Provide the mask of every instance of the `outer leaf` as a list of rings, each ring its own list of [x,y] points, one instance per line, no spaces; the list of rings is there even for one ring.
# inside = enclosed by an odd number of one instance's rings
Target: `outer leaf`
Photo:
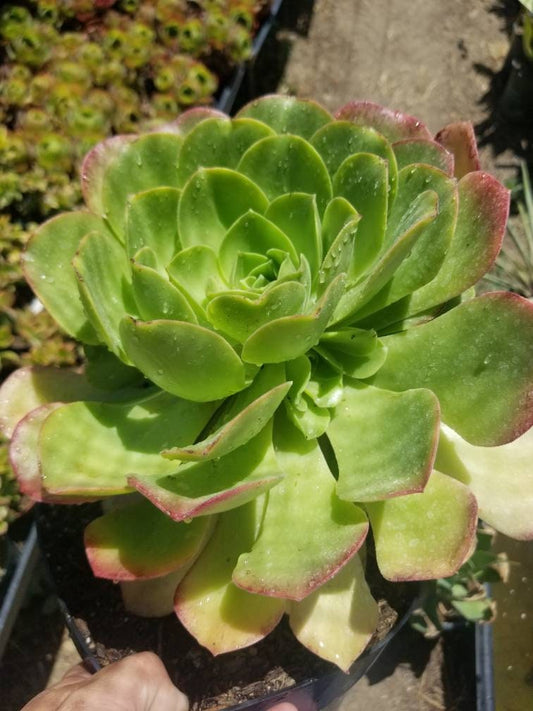
[[[318,153],[303,139],[295,135],[266,138],[254,144],[243,156],[237,169],[248,177],[262,189],[269,200],[273,200],[279,196],[294,192],[307,193],[315,196],[319,213],[323,213],[332,195],[331,181],[326,168]]]
[[[372,127],[357,125],[350,121],[336,121],[325,126],[315,133],[311,139],[311,143],[319,153],[324,161],[332,178],[344,160],[348,157],[358,153],[368,153],[376,155],[387,161],[389,168],[389,177],[393,191],[393,198],[397,175],[395,155],[388,141]]]
[[[436,135],[435,140],[454,155],[455,163],[455,176],[460,179],[470,171],[480,171],[480,163],[477,148],[475,135],[473,127],[470,122],[456,122],[445,127]]]
[[[454,156],[441,145],[437,142],[418,138],[400,140],[392,145],[397,162],[399,170],[409,165],[421,163],[430,165],[439,169],[450,176],[454,176]]]
[[[469,553],[474,540],[477,520],[477,505],[474,497],[464,485],[434,470],[423,493],[412,494],[366,505],[375,541],[378,565],[383,576],[387,579],[395,581],[406,580],[424,580],[450,576],[456,572]]]
[[[195,324],[177,321],[158,320],[143,322],[125,318],[121,323],[120,332],[125,350],[132,361],[146,376],[164,390],[196,402],[203,402],[217,400],[237,392],[245,387],[245,374],[244,365],[228,342],[215,332]],[[202,373],[202,377],[198,378],[198,373]]]
[[[381,133],[391,142],[409,138],[416,138],[431,139],[431,135],[425,125],[415,118],[398,111],[394,111],[368,101],[356,101],[347,104],[338,110],[335,115],[336,120],[348,120],[358,125],[371,126]]]
[[[250,552],[241,555],[233,574],[233,581],[240,587],[254,593],[296,600],[301,600],[332,577],[352,557],[362,544],[369,528],[363,510],[336,498],[334,491],[335,483],[316,441],[309,442],[281,416],[276,422],[275,439],[280,465],[287,478],[270,491],[259,537]]]
[[[290,602],[289,619],[291,628],[297,639],[314,654],[339,666],[343,671],[348,672],[353,661],[362,653],[375,631],[378,620],[378,607],[371,594],[365,579],[364,569],[357,553],[335,576],[300,602]]]
[[[271,427],[267,426],[250,441],[220,459],[188,463],[181,466],[175,475],[156,478],[146,478],[134,476],[128,478],[130,485],[136,488],[165,513],[176,521],[186,520],[196,516],[203,516],[230,510],[246,503],[277,484],[284,476],[278,465],[271,443]]]
[[[84,193],[89,198],[88,203],[96,213],[101,215],[106,219],[117,236],[123,241],[125,240],[126,207],[129,199],[133,194],[160,187],[180,187],[177,170],[178,158],[183,138],[174,133],[151,133],[135,137],[133,141],[122,141],[119,150],[115,151],[115,143],[112,149],[113,155],[109,160],[103,158],[103,173],[101,177],[101,195],[94,195],[100,188],[92,178]],[[87,174],[87,167],[92,159],[90,153],[83,166],[82,173]],[[95,150],[105,151],[106,143]],[[102,211],[97,210],[101,205]]]
[[[42,483],[38,453],[38,442],[42,424],[51,412],[61,406],[59,403],[49,403],[32,411],[23,418],[15,428],[11,442],[9,453],[11,465],[16,475],[20,492],[28,496],[35,501],[42,501],[46,498],[42,488]]]
[[[85,313],[79,297],[78,284],[71,263],[83,237],[87,234],[96,230],[106,234],[107,228],[101,219],[89,213],[77,211],[56,216],[42,225],[31,239],[23,257],[24,272],[27,280],[49,312],[65,331],[76,338],[88,343],[99,343],[98,338]]]
[[[529,430],[514,441],[498,447],[477,447],[468,443],[450,428],[442,424],[436,463],[440,470],[466,484],[475,495],[479,506],[480,517],[490,525],[506,535],[519,540],[533,540],[533,524],[531,513],[533,502],[533,428]]]
[[[273,130],[263,123],[252,119],[237,119],[231,120],[226,115],[222,118],[209,118],[199,123],[188,135],[184,141],[180,154],[178,172],[181,182],[185,183],[193,173],[200,168],[219,167],[236,168],[244,152],[257,141],[268,136],[275,135]]]
[[[214,411],[213,404],[196,404],[163,393],[128,405],[78,402],[63,406],[52,412],[44,422],[40,432],[39,448],[43,484],[47,491],[54,494],[101,496],[120,494],[131,490],[125,478],[132,472],[149,475],[167,474],[176,470],[176,464],[161,457],[159,452],[173,444],[185,444],[193,440],[203,428]]]
[[[533,305],[525,299],[509,293],[490,293],[463,303],[434,320],[402,333],[381,338],[388,351],[387,360],[372,380],[375,385],[393,390],[401,390],[420,387],[432,389],[439,399],[443,419],[464,438],[476,445],[494,446],[511,441],[528,429],[533,422],[533,402],[530,394],[533,377]]]
[[[321,127],[332,120],[332,116],[320,105],[311,101],[298,99],[288,96],[266,96],[252,102],[239,111],[237,117],[253,118],[266,124],[280,134],[288,133],[301,136],[308,139]]]
[[[120,244],[109,234],[93,232],[85,236],[73,261],[78,282],[79,290],[85,309],[94,328],[103,343],[122,360],[129,362],[124,351],[119,333],[119,323],[126,313],[135,315],[135,305],[131,296],[131,275],[128,261]]]
[[[240,553],[253,545],[262,518],[263,497],[259,497],[253,501],[220,516],[213,535],[197,562],[178,587],[175,600],[175,611],[183,625],[198,641],[215,655],[246,647],[259,641],[277,625],[285,609],[285,601],[248,593],[235,586],[230,578]]]
[[[337,493],[341,499],[351,501],[371,501],[423,491],[433,466],[438,438],[439,412],[438,401],[430,390],[411,390],[401,393],[394,393],[359,384],[345,385],[342,399],[335,409],[328,431],[328,436],[333,446],[339,469]]]
[[[304,354],[317,343],[322,333],[326,328],[342,292],[344,283],[343,274],[330,283],[320,300],[315,306],[314,311],[306,315],[289,316],[273,320],[258,329],[245,342],[242,353],[243,360],[250,363],[277,363],[292,359]]]
[[[181,243],[184,248],[197,245],[203,245],[211,247],[217,252],[228,228],[242,215],[251,210],[263,214],[268,204],[267,198],[257,185],[239,172],[223,168],[210,168],[197,171],[186,184],[183,190],[178,213],[178,226]]]
[[[459,183],[459,210],[455,232],[439,272],[433,280],[413,294],[410,306],[410,313],[415,313],[446,301],[460,294],[476,283],[490,268],[498,255],[504,236],[509,207],[509,193],[498,181],[488,174],[480,172],[467,174]]]
[[[435,218],[436,204],[436,194],[432,191],[427,191],[418,195],[414,200],[399,227],[404,231],[386,252],[381,257],[377,263],[367,276],[344,294],[336,308],[333,323],[351,323],[364,317],[368,308],[372,311],[379,306],[381,301],[387,302],[389,293],[394,294],[402,293],[405,289],[410,280],[408,270],[402,274],[401,268],[409,259],[419,239],[425,238],[428,227]],[[391,284],[396,278],[397,284]],[[377,301],[372,301],[375,296]]]
[[[7,438],[11,437],[16,424],[31,411],[41,406],[49,403],[62,402],[66,403],[80,400],[99,401],[117,401],[137,398],[141,395],[146,396],[148,391],[135,388],[125,388],[117,392],[92,385],[84,374],[64,369],[54,368],[26,367],[18,369],[5,380],[0,389],[0,427],[3,433]]]
[[[138,194],[132,197],[127,206],[126,225],[126,250],[129,257],[134,257],[138,251],[144,247],[150,247],[157,257],[160,266],[166,266],[178,250],[179,243],[177,225],[177,216],[180,191],[174,188],[164,187],[159,187]]]
[[[170,519],[145,499],[142,499],[115,509],[92,521],[85,529],[84,539],[87,558],[95,576],[117,581],[147,579],[158,577],[169,573],[177,569],[191,564],[205,545],[212,531],[212,520],[207,517],[187,523],[178,523]]]

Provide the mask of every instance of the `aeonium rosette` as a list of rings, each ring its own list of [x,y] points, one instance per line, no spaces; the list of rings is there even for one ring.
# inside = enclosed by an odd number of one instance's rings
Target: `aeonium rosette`
[[[420,580],[453,574],[471,551],[478,513],[492,526],[516,538],[533,537],[533,475],[531,469],[533,406],[533,305],[508,292],[475,296],[472,287],[491,266],[500,248],[508,210],[508,193],[492,176],[480,171],[472,128],[466,123],[451,124],[433,139],[424,125],[410,117],[365,102],[348,104],[333,117],[316,103],[274,95],[248,104],[233,120],[209,109],[191,110],[163,130],[136,137],[117,136],[97,146],[84,161],[81,180],[88,210],[59,215],[39,228],[25,254],[26,278],[62,328],[85,344],[87,364],[83,373],[54,370],[18,370],[1,391],[3,429],[12,436],[11,455],[23,490],[39,500],[73,502],[137,492],[132,501],[111,510],[88,526],[85,539],[88,558],[96,575],[120,581],[162,582],[183,625],[215,654],[240,648],[262,639],[286,613],[297,639],[316,653],[347,670],[373,634],[378,614],[359,553],[371,526],[379,570],[389,581]],[[168,602],[150,601],[148,612],[167,611]]]

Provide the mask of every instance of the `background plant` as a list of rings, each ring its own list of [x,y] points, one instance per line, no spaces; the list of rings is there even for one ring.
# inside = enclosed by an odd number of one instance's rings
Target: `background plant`
[[[428,638],[434,638],[444,630],[464,621],[475,623],[493,621],[496,615],[496,607],[486,585],[507,581],[509,572],[509,561],[505,553],[495,553],[491,550],[495,532],[487,527],[480,527],[478,531],[475,551],[454,575],[449,577],[423,583],[423,605],[411,615],[411,625]]]
[[[485,281],[490,285],[517,293],[529,299],[533,296],[533,194],[530,175],[526,162],[522,161],[520,166],[521,180],[513,189],[513,201],[517,215],[508,222],[506,236],[500,253],[493,268],[485,277]]]

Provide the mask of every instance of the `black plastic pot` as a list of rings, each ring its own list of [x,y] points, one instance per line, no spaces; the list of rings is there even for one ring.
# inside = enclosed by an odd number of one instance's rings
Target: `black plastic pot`
[[[251,56],[245,63],[241,63],[235,70],[232,78],[228,84],[223,88],[219,97],[216,103],[216,108],[225,113],[230,114],[232,110],[237,96],[240,90],[247,72],[254,63],[260,52],[275,23],[282,4],[284,0],[273,0],[269,15],[262,24],[253,42]]]
[[[0,610],[0,660],[4,651],[21,606],[25,598],[26,592],[40,556],[36,527],[33,523],[21,550],[10,539],[6,538],[7,548],[8,546],[6,573],[0,585],[0,598],[2,602]]]
[[[339,698],[367,673],[385,650],[388,644],[408,620],[412,612],[420,603],[419,599],[415,599],[409,609],[382,640],[366,651],[355,661],[348,674],[338,670],[318,678],[310,678],[281,691],[275,692],[264,697],[248,701],[229,707],[224,711],[265,711],[280,702],[289,702],[295,705],[298,711],[313,711],[324,708],[333,701]],[[77,624],[69,612],[64,602],[59,599],[59,604],[64,616],[66,624],[74,644],[78,652],[91,672],[96,672],[102,667],[91,651]],[[490,711],[484,707],[477,711]]]

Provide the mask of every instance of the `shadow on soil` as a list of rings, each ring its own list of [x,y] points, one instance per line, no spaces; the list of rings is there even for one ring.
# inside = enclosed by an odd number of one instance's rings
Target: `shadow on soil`
[[[511,41],[510,50],[501,69],[496,72],[482,64],[475,64],[474,69],[488,78],[490,82],[489,90],[481,99],[481,104],[487,109],[487,118],[474,127],[480,146],[490,145],[495,157],[510,149],[517,157],[533,163],[533,123],[531,119],[533,112],[533,63],[525,57],[522,47],[522,40],[518,24],[520,5],[516,0],[498,0],[490,10],[500,18]]]

